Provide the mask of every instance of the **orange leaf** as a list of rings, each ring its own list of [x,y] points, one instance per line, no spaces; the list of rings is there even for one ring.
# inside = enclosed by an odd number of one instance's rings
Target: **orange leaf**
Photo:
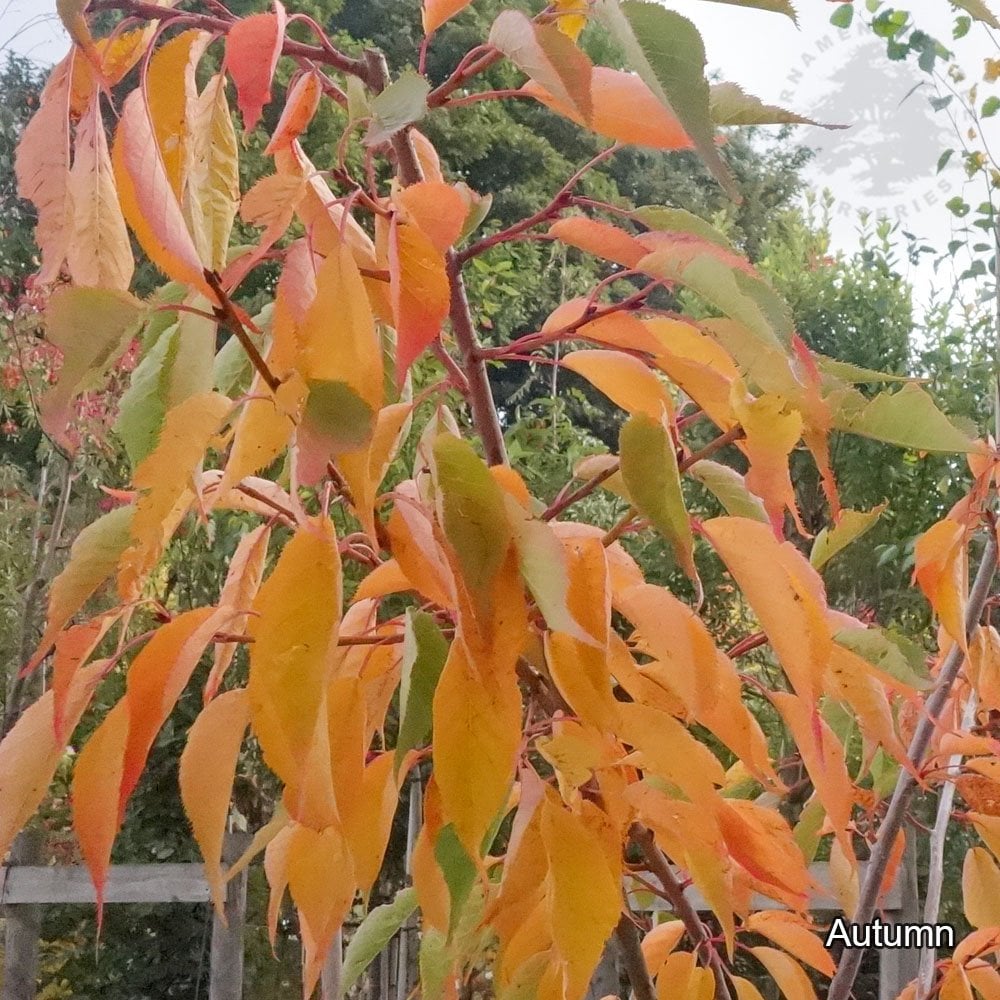
[[[591,81],[592,112],[589,126],[592,131],[622,143],[640,145],[663,150],[693,149],[693,143],[677,119],[653,93],[641,78],[633,74],[603,66],[593,66]],[[521,89],[552,110],[584,126],[589,124],[572,106],[558,99],[551,93],[534,81],[529,81]]]
[[[967,558],[965,548],[965,529],[957,522],[945,517],[917,538],[914,550],[914,578],[937,614],[944,629],[962,648],[966,650],[965,611],[967,572]]]
[[[123,698],[110,711],[86,743],[76,760],[72,786],[73,826],[96,891],[98,910],[98,928],[101,924],[104,893],[113,842],[120,827],[119,800],[129,722],[127,700]]]
[[[67,262],[73,281],[81,285],[127,290],[135,268],[129,237],[118,199],[99,100],[95,97],[89,109],[77,126],[73,166],[69,178],[69,190],[73,208],[73,234],[67,249]]]
[[[240,750],[250,718],[249,702],[245,688],[223,693],[203,709],[189,730],[186,745],[180,759],[179,780],[183,805],[205,863],[206,876],[217,913],[222,914],[225,900],[224,876],[221,862],[233,784]]]
[[[112,160],[122,210],[139,243],[149,257],[168,277],[201,292],[211,299],[213,292],[204,277],[202,264],[175,195],[160,152],[150,114],[142,92],[137,90],[126,98],[114,141]]]
[[[411,364],[438,336],[449,311],[451,291],[444,258],[427,235],[416,226],[402,223],[394,215],[390,228],[388,260],[389,264],[392,307],[397,336],[396,367],[397,384],[401,384]]]
[[[65,738],[56,739],[54,721],[55,698],[51,689],[26,708],[0,744],[0,857],[5,856],[15,837],[42,803],[65,749]],[[70,681],[64,702],[62,723],[64,733],[71,733],[82,715],[106,669],[105,662],[99,662],[79,670]]]
[[[444,253],[457,241],[463,230],[468,206],[459,192],[453,187],[442,182],[424,181],[404,187],[393,196],[393,202],[403,213],[402,221],[414,224],[421,230],[440,253]]]
[[[217,609],[208,607],[182,613],[157,631],[132,663],[127,674],[125,699],[128,703],[129,724],[123,764],[119,813],[123,818],[126,803],[136,786],[158,732],[172,711],[213,635],[228,622],[232,615],[230,608]]]
[[[319,74],[315,72],[309,72],[301,75],[288,93],[285,106],[274,133],[265,150],[265,155],[272,155],[279,150],[288,148],[294,140],[304,132],[311,122],[318,108],[322,90],[322,83]]]
[[[230,562],[218,605],[234,609],[235,616],[227,627],[236,634],[245,628],[249,619],[248,613],[260,587],[270,536],[270,527],[262,524],[242,537]],[[206,704],[215,697],[222,679],[236,652],[238,643],[217,643],[213,666],[205,685],[204,696]]]
[[[37,280],[46,284],[57,278],[68,251],[72,232],[72,208],[69,189],[70,163],[70,132],[69,121],[70,81],[77,50],[72,50],[51,72],[41,95],[38,110],[28,124],[17,148],[15,169],[19,196],[34,203],[38,217],[35,229],[35,240],[42,252],[42,266]]]
[[[344,815],[344,832],[349,843],[359,889],[364,897],[369,894],[378,877],[391,833],[399,795],[394,768],[395,753],[385,752],[378,755],[365,767],[356,807]],[[406,773],[401,770],[401,778]]]
[[[113,613],[70,628],[57,637],[52,665],[51,688],[54,700],[53,713],[53,732],[57,743],[65,744],[69,737],[71,728],[67,715],[69,700],[76,683],[76,679],[82,664],[86,661],[119,616]]]
[[[591,82],[592,66],[588,57],[554,26],[533,22],[522,11],[507,9],[498,16],[490,30],[489,43],[501,51],[523,72],[563,104],[571,108],[580,121],[589,122],[592,114]]]
[[[305,997],[310,997],[315,989],[335,935],[340,928],[354,898],[356,888],[350,852],[341,832],[332,826],[319,833],[296,824],[289,844],[287,863],[288,886],[299,913],[303,928],[303,943],[306,954],[303,973]]]
[[[471,0],[424,0],[422,11],[422,22],[425,35],[429,36],[448,20],[470,5]]]
[[[226,51],[224,68],[229,72],[237,87],[238,103],[244,122],[245,132],[250,133],[259,120],[264,107],[271,99],[271,86],[283,45],[287,19],[285,9],[280,0],[275,0],[273,13],[258,14],[238,20],[226,35]]]
[[[597,350],[579,350],[566,355],[561,362],[563,366],[583,377],[615,403],[630,413],[645,413],[655,420],[672,419],[674,410],[673,402],[665,385],[649,367],[640,360],[630,355],[615,351]]]
[[[649,252],[636,238],[617,227],[582,216],[572,216],[553,223],[549,229],[549,234],[566,244],[577,248],[583,251],[615,262],[627,268],[634,268]]]

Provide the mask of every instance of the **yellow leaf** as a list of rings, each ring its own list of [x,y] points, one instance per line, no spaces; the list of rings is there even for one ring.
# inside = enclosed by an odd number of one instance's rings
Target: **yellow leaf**
[[[845,853],[839,840],[835,839],[831,844],[830,855],[830,878],[834,894],[846,916],[850,919],[856,913],[860,892],[860,883],[858,866],[854,862],[853,857],[849,858]]]
[[[884,503],[867,512],[848,510],[842,511],[840,521],[832,528],[823,528],[816,537],[810,553],[810,562],[815,569],[820,569],[836,555],[854,541],[860,538],[874,526],[888,505]]]
[[[971,925],[977,928],[1000,926],[1000,870],[990,854],[984,848],[974,847],[967,852],[963,867],[962,883],[965,915]]]
[[[743,428],[746,437],[742,445],[751,464],[746,476],[747,488],[762,498],[777,536],[783,536],[784,514],[786,510],[792,515],[801,534],[806,533],[799,516],[796,498],[789,471],[789,456],[802,435],[803,423],[801,413],[779,396],[765,395],[753,400],[747,396],[741,382],[735,382],[733,388],[732,399],[733,411]]]
[[[73,827],[96,891],[98,907],[98,922],[100,926],[107,873],[114,840],[120,827],[119,799],[129,721],[127,700],[122,699],[114,706],[88,740],[76,760],[72,785]]]
[[[733,977],[732,982],[736,988],[737,994],[737,1000],[764,1000],[763,996],[752,983],[741,977]]]
[[[621,872],[610,870],[607,856],[599,840],[580,818],[547,796],[541,807],[541,831],[549,861],[551,882],[550,915],[554,943],[562,960],[565,996],[582,997],[608,940],[616,926],[622,909]]]
[[[145,578],[157,562],[176,526],[194,498],[194,478],[200,467],[209,444],[218,432],[232,407],[231,400],[217,393],[202,393],[187,398],[167,413],[156,448],[138,465],[133,478],[135,487],[141,491],[131,523],[132,544],[123,555],[119,567],[119,592],[124,599],[138,598]]]
[[[55,738],[54,695],[51,689],[26,708],[0,744],[0,857],[5,856],[17,834],[32,816],[43,800],[65,750],[65,741]],[[106,667],[106,663],[98,662],[76,672],[70,683],[63,715],[63,729],[67,735],[71,733],[89,702]]]
[[[175,197],[180,203],[189,169],[191,151],[189,147],[191,118],[197,101],[195,70],[211,38],[210,33],[191,29],[173,37],[154,51],[148,65],[145,86],[148,111],[166,176]]]
[[[745,923],[745,927],[768,938],[799,960],[805,962],[827,977],[833,977],[836,967],[829,953],[814,930],[804,918],[796,914],[772,910],[763,910],[751,914]]]
[[[95,98],[77,126],[73,166],[70,172],[68,188],[73,208],[73,233],[67,248],[67,262],[73,281],[79,285],[127,290],[133,274],[134,264],[128,233],[119,203],[99,100]]]
[[[560,16],[555,20],[560,31],[567,35],[572,41],[576,42],[580,34],[587,23],[588,6],[584,0],[555,0],[554,5],[555,9],[560,12]]]
[[[328,675],[335,655],[342,598],[341,560],[332,524],[325,518],[303,524],[284,548],[274,569],[257,594],[248,630],[254,641],[250,649],[249,693],[254,733],[260,742],[265,762],[286,784],[297,784],[307,763],[320,716]]]
[[[179,781],[183,805],[205,863],[206,877],[217,912],[222,914],[225,898],[224,878],[221,861],[232,791],[240,749],[250,718],[249,704],[245,688],[226,692],[213,700],[202,710],[189,730],[186,745],[180,759]]]
[[[749,950],[767,970],[778,986],[786,1000],[816,1000],[816,995],[807,975],[798,963],[788,956],[772,948],[766,947],[754,947]]]
[[[617,351],[595,350],[579,350],[566,355],[562,360],[562,366],[580,375],[615,403],[631,414],[643,413],[658,421],[673,419],[673,402],[666,387],[649,367],[637,358]]]
[[[598,539],[581,539],[564,544],[569,585],[567,592],[567,609],[591,641],[584,642],[568,633],[555,631],[545,633],[545,654],[552,677],[563,696],[580,717],[601,729],[615,728],[618,705],[613,698],[608,662],[607,646],[610,626],[611,600],[606,552]]]
[[[364,769],[357,807],[344,815],[344,832],[350,847],[358,887],[364,897],[369,894],[378,877],[391,832],[399,795],[394,768],[394,753],[386,752],[375,757]],[[400,776],[405,778],[405,771],[401,770]]]
[[[463,641],[457,638],[452,645],[433,698],[434,768],[445,818],[454,825],[459,839],[473,860],[481,856],[483,838],[507,800],[513,778],[521,730],[521,699],[510,650],[496,649],[495,663],[480,662],[473,664]]]
[[[688,1000],[690,987],[695,976],[697,965],[696,955],[689,952],[676,952],[667,958],[662,967],[657,978],[657,1000]]]
[[[674,919],[659,924],[643,937],[641,947],[644,959],[651,976],[656,976],[669,955],[673,952],[685,933],[685,928],[683,921]]]
[[[965,970],[960,967],[951,967],[943,976],[938,986],[938,990],[941,1000],[973,1000],[972,990],[965,974]]]
[[[826,618],[825,598],[822,581],[801,554],[789,542],[779,542],[766,524],[743,518],[718,518],[704,523],[705,534],[721,557],[754,611],[796,692],[814,704],[822,692],[822,676],[828,664],[833,644]]]
[[[816,708],[810,710],[800,697],[776,691],[772,699],[793,736],[811,780],[832,824],[834,833],[844,850],[847,858],[853,862],[851,819],[854,800],[854,788],[847,770],[843,746]]]
[[[230,237],[240,201],[239,166],[238,148],[232,117],[226,96],[224,76],[220,74],[211,79],[193,105],[190,123],[189,166],[185,188],[183,206],[200,258],[206,267],[221,274],[227,265]]]

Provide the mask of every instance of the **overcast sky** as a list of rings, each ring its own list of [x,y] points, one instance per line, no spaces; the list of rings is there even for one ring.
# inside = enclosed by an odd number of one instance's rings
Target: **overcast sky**
[[[937,247],[945,248],[956,222],[943,204],[957,193],[976,205],[982,200],[982,191],[971,187],[956,164],[937,175],[936,164],[941,151],[954,143],[954,133],[945,115],[932,113],[927,99],[934,96],[933,83],[912,63],[889,63],[880,42],[858,24],[846,33],[830,26],[829,18],[836,5],[824,0],[798,0],[799,27],[783,16],[702,0],[677,0],[671,5],[693,19],[705,37],[709,66],[761,98],[823,121],[851,126],[847,131],[831,132],[808,126],[797,128],[797,140],[820,148],[808,177],[816,187],[830,187],[835,200],[833,233],[835,246],[849,251],[857,244],[858,210],[898,219],[905,228]],[[55,0],[0,0],[0,43],[45,64],[55,62],[67,49],[67,40],[55,13]],[[953,46],[971,79],[980,76],[985,55],[1000,57],[1000,48],[979,25],[961,42],[951,42],[952,7],[944,0],[919,0],[913,6],[920,27]],[[933,278],[928,267],[912,275],[922,298]],[[995,149],[1000,149],[1000,115],[986,121]]]

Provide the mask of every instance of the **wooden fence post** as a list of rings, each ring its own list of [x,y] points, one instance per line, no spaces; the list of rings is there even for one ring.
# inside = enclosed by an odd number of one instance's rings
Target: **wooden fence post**
[[[243,1000],[244,936],[248,873],[246,869],[228,883],[224,909],[225,921],[213,912],[213,922],[211,946],[209,1000]],[[229,833],[224,847],[223,860],[228,864],[234,863],[248,847],[252,838],[246,833]]]
[[[0,991],[0,1000],[32,1000],[36,997],[39,959],[39,943],[41,930],[42,910],[39,904],[4,906],[5,928],[5,941],[3,982]],[[40,829],[28,829],[19,834],[12,845],[10,860],[10,866],[39,865],[43,859],[44,835]]]
[[[914,831],[909,831],[897,878],[900,894],[899,909],[885,914],[885,922],[919,923],[922,917],[918,883],[917,850],[917,838]],[[918,976],[920,957],[920,949],[883,949],[879,955],[879,1000],[894,1000],[908,983]]]

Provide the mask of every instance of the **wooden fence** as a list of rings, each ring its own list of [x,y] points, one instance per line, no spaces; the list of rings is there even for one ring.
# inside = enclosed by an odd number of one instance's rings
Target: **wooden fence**
[[[8,866],[0,866],[0,901],[5,917],[4,970],[0,1000],[36,1000],[42,905],[95,903],[95,894],[88,872],[81,866],[41,866],[41,839],[24,833],[17,840]],[[175,903],[208,904],[209,892],[201,864],[165,864],[111,866],[104,898],[108,905],[136,903]],[[245,870],[230,882],[225,906],[226,922],[213,915],[210,960],[209,1000],[242,1000],[247,874]],[[401,930],[372,966],[367,1000],[405,1000],[415,977],[416,931],[412,928]],[[908,851],[896,882],[885,899],[883,920],[917,922],[919,918],[914,852]],[[879,1000],[892,1000],[917,973],[918,952],[902,950],[883,950],[879,956]],[[619,991],[619,971],[614,947],[608,949],[590,987],[591,1000]],[[323,1000],[335,1000],[340,991],[341,941],[336,941],[323,976]],[[838,911],[831,892],[824,888],[810,900],[810,910],[829,915]],[[244,851],[250,839],[244,834],[231,834],[225,856],[232,861]],[[825,863],[810,866],[814,880],[823,888],[829,885],[829,871]],[[691,887],[686,893],[697,911],[708,911],[704,899]],[[753,900],[756,908],[775,908],[780,905],[762,897]],[[666,906],[657,899],[647,913]]]

